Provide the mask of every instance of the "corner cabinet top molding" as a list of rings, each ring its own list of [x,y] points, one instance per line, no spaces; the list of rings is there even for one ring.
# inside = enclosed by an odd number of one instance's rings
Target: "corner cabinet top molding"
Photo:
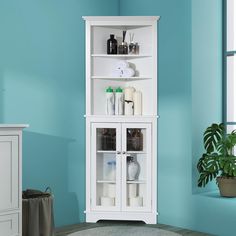
[[[114,22],[116,21],[119,26],[121,23],[121,21],[142,21],[145,25],[145,22],[151,21],[149,22],[158,21],[160,18],[160,16],[83,16],[83,19],[87,21],[94,21],[94,23],[98,24],[102,21],[106,21],[106,23],[110,22]],[[141,24],[139,23],[138,23],[139,25]]]

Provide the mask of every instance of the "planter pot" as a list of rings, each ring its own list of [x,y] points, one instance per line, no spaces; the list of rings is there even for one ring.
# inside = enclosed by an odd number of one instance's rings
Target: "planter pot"
[[[220,195],[224,197],[236,197],[236,177],[217,177],[217,181],[220,192]]]

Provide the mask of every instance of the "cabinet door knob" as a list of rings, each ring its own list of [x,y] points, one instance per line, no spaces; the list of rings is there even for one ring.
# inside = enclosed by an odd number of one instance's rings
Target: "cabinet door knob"
[[[117,151],[117,154],[121,154],[121,152],[119,151]]]
[[[126,154],[125,150],[124,152],[123,150],[122,154]]]

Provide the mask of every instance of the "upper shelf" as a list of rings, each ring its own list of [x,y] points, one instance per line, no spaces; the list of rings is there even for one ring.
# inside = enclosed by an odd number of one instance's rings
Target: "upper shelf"
[[[119,58],[117,59],[123,58],[128,59],[139,58],[152,57],[152,55],[144,54],[133,54],[135,55],[129,54],[93,54],[90,56],[94,57],[98,57],[111,58]]]
[[[121,77],[105,76],[93,76],[90,78],[95,79],[109,80],[124,81],[133,81],[144,80],[148,80],[152,78],[147,76],[137,77],[138,76],[131,77]]]

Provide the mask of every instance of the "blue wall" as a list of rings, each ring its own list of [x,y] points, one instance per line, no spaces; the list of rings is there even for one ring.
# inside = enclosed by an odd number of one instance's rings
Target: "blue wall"
[[[198,145],[203,143],[203,132],[209,124],[223,121],[222,114],[221,104],[223,104],[222,97],[222,20],[222,0],[192,0],[192,59],[192,143],[193,165],[195,169],[197,161],[203,152],[203,145]],[[196,192],[210,190],[216,188],[215,183],[207,185],[207,188],[199,189],[195,184],[198,176],[195,170],[193,172],[193,191]]]
[[[31,127],[24,132],[23,188],[43,188],[51,186],[55,195],[55,219],[58,226],[84,221],[85,197],[85,127],[83,115],[85,108],[84,53],[84,23],[80,17],[84,15],[160,15],[159,30],[159,94],[158,107],[160,116],[158,132],[158,199],[159,223],[188,228],[225,236],[233,235],[236,216],[234,199],[223,199],[212,193],[200,193],[196,186],[196,162],[202,151],[202,134],[208,123],[221,121],[221,0],[100,0],[53,0],[49,1],[13,0],[1,0],[0,7],[0,123],[29,123]],[[208,190],[216,187],[213,183]]]
[[[119,6],[117,0],[104,0],[100,1],[94,0],[42,0],[38,1],[24,0],[0,0],[0,28],[1,32],[0,41],[0,123],[28,123],[31,127],[24,131],[23,160],[23,187],[44,189],[50,185],[55,195],[55,217],[56,225],[72,224],[84,220],[85,198],[85,130],[84,122],[85,102],[85,45],[84,24],[81,15],[118,15]]]

